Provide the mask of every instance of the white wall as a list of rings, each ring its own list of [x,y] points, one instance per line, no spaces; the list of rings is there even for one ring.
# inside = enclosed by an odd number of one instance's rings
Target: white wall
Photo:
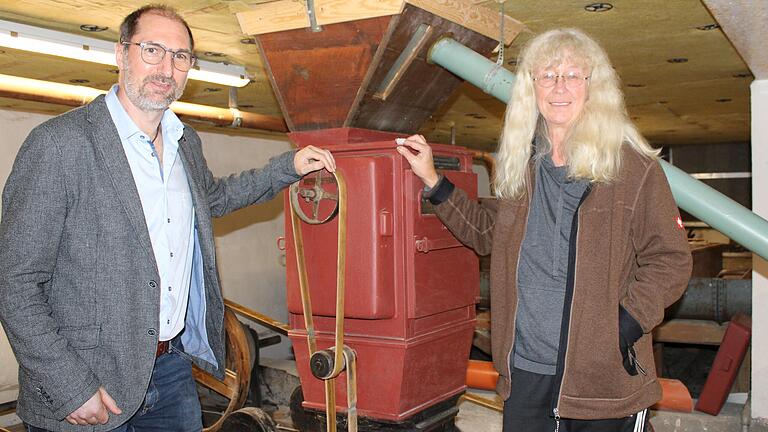
[[[760,418],[768,421],[768,262],[764,260],[753,254],[752,325],[752,399],[751,406],[753,418]],[[752,160],[752,193],[753,211],[764,218],[768,219],[768,80],[756,80],[751,85],[751,123],[752,131],[751,138]]]
[[[214,221],[220,276],[225,297],[282,321],[287,321],[285,293],[285,269],[282,265],[281,253],[277,249],[275,243],[277,237],[283,235],[282,195],[269,202],[244,209]],[[200,133],[204,143],[204,151],[210,168],[214,175],[220,176],[265,164],[269,158],[291,149],[289,142],[281,136],[266,138],[241,137],[210,133]],[[3,138],[0,142],[0,189],[4,185],[19,147],[31,129],[49,118],[50,116],[4,110],[0,110],[0,130]],[[16,400],[17,392],[17,365],[4,332],[0,329],[0,403]],[[287,340],[280,345],[262,350],[262,356],[285,357],[290,353]],[[257,330],[264,331],[262,327],[253,325]]]
[[[0,129],[3,138],[0,142],[0,188],[4,185],[20,146],[26,136],[33,127],[49,118],[48,116],[0,110]],[[0,403],[15,400],[18,392],[17,378],[18,368],[4,331],[0,330]]]
[[[224,296],[229,299],[283,322],[287,322],[287,313],[285,283],[284,253],[277,249],[276,239],[284,234],[283,194],[271,201],[246,208],[214,221],[219,269]],[[204,151],[210,170],[218,176],[262,166],[272,157],[292,148],[288,141],[277,136],[271,139],[246,138],[209,133],[201,133]],[[286,358],[290,353],[290,345],[286,337],[280,345],[263,349],[260,354],[267,357]],[[262,326],[250,325],[259,332],[266,331]]]
[[[487,167],[483,164],[476,162],[473,165],[473,172],[477,174],[478,186],[478,197],[491,197],[490,186],[489,173]]]

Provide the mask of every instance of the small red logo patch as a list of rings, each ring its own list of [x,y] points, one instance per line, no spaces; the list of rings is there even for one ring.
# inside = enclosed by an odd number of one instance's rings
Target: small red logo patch
[[[684,229],[683,221],[682,220],[680,216],[678,215],[676,218],[676,223],[679,229]]]

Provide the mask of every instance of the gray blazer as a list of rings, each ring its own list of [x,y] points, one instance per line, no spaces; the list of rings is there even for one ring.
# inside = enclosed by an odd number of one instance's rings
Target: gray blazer
[[[144,397],[153,368],[159,325],[159,277],[139,196],[118,134],[102,95],[89,104],[54,118],[34,128],[20,149],[3,193],[0,227],[0,319],[20,366],[19,377],[20,389],[17,411],[21,418],[32,425],[56,431],[111,430],[135,414]],[[257,202],[268,200],[298,178],[293,165],[293,151],[277,157],[261,170],[251,170],[224,178],[214,178],[206,165],[199,136],[187,126],[179,144],[195,210],[197,239],[203,260],[207,341],[216,357],[218,368],[198,358],[191,359],[213,374],[223,378],[224,355],[223,304],[216,263],[211,219]],[[103,385],[124,413],[110,418],[109,424],[93,427],[73,426],[62,420],[91,397]]]

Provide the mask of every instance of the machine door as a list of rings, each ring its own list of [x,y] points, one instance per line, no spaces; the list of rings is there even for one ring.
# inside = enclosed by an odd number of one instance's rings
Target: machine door
[[[413,233],[413,282],[409,297],[413,300],[408,309],[409,317],[420,318],[468,306],[474,304],[479,293],[479,265],[477,256],[472,250],[462,245],[450,232],[434,214],[431,204],[421,197],[422,182],[411,173],[410,177],[407,181],[407,187],[410,193],[419,198],[411,212],[414,220]],[[476,198],[477,182],[476,173],[446,169],[441,172],[458,187],[466,191],[471,198]]]
[[[393,219],[393,193],[392,189],[393,155],[345,155],[341,153],[336,155],[337,168],[345,177],[348,189],[347,198],[348,205],[346,271],[345,318],[378,319],[391,318],[395,312],[394,274]],[[313,313],[320,316],[335,316],[338,215],[326,223],[315,225],[301,223],[305,252],[305,256]],[[291,223],[287,217],[286,232],[287,298],[289,313],[302,314],[302,309]],[[322,186],[330,193],[337,193],[335,178],[323,170]],[[317,179],[310,175],[301,180],[301,187],[312,188]]]

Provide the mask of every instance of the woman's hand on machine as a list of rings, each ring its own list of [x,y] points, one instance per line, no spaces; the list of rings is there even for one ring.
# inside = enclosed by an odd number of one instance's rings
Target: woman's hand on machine
[[[336,166],[333,156],[329,150],[319,148],[310,145],[298,151],[294,157],[294,166],[297,174],[304,175],[324,168],[330,172],[335,172]]]
[[[413,171],[424,183],[427,187],[432,188],[438,182],[439,178],[434,166],[433,158],[431,148],[426,142],[425,138],[420,135],[413,135],[405,139],[400,139],[396,140],[398,145],[396,149],[409,163]]]

